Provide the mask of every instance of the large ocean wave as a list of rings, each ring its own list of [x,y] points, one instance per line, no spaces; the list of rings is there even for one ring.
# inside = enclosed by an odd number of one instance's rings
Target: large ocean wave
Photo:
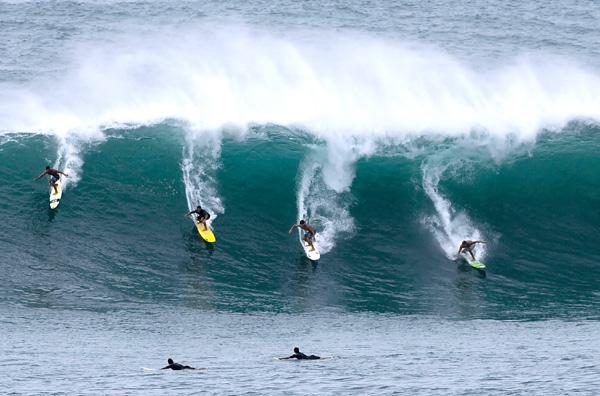
[[[180,170],[169,178],[183,185],[187,209],[201,203],[216,217],[243,203],[226,199],[229,187],[220,179],[224,171],[223,143],[243,145],[246,140],[262,139],[266,142],[283,142],[284,149],[302,153],[294,159],[295,172],[287,177],[295,184],[293,198],[286,197],[297,209],[285,222],[306,218],[318,226],[323,253],[332,254],[343,244],[366,233],[354,213],[360,204],[353,192],[357,183],[379,183],[376,173],[367,181],[357,179],[358,166],[373,159],[415,163],[416,173],[396,175],[396,180],[411,180],[411,187],[422,193],[411,227],[427,232],[446,260],[455,258],[457,245],[464,238],[498,240],[520,222],[501,229],[487,210],[472,204],[487,199],[489,207],[529,207],[532,202],[511,196],[507,202],[497,200],[515,183],[533,197],[537,182],[527,168],[494,192],[477,187],[467,198],[456,193],[464,180],[510,171],[515,159],[536,152],[539,139],[556,142],[564,138],[575,153],[579,148],[572,134],[584,129],[596,146],[595,123],[600,117],[600,81],[596,72],[566,59],[519,56],[486,68],[468,66],[440,48],[400,42],[357,33],[324,32],[307,34],[297,31],[282,35],[235,26],[164,31],[142,36],[104,38],[92,44],[73,43],[59,75],[0,84],[0,127],[3,151],[28,134],[44,135],[55,151],[38,159],[40,169],[45,161],[69,172],[66,200],[78,194],[70,190],[86,180],[85,170],[100,164],[86,164],[88,152],[96,152],[109,141],[146,128],[149,138],[174,141],[180,155],[166,159]],[[498,251],[492,246],[478,252],[482,258],[493,260]],[[378,191],[400,201],[411,192]],[[274,152],[266,154],[261,161],[277,169]],[[556,176],[550,172],[539,178],[542,183]],[[576,230],[591,228],[586,219]],[[248,222],[259,217],[249,209]],[[566,154],[570,161],[578,161],[577,155]],[[562,144],[548,146],[557,153]],[[588,210],[592,210],[593,196],[589,196]],[[583,188],[579,183],[570,188]]]

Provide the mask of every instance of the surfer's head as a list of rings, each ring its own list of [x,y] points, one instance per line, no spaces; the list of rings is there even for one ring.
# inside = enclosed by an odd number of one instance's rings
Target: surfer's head
[[[300,351],[298,347],[295,347],[294,349],[294,353],[299,353]]]
[[[45,168],[47,170],[51,168],[51,167],[47,165]]]
[[[304,225],[305,223],[305,221],[303,220],[301,220],[300,219],[299,224]]]
[[[175,362],[170,358],[168,358],[168,364],[172,364]]]
[[[199,205],[198,205],[196,209],[198,209],[198,210],[203,208]]]

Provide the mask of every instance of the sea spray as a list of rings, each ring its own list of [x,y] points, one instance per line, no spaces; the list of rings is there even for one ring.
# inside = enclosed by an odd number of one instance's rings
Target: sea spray
[[[462,158],[455,156],[457,149],[447,149],[431,155],[423,161],[421,168],[422,174],[422,188],[431,201],[435,210],[434,214],[424,216],[423,222],[432,233],[448,259],[456,259],[458,248],[462,240],[480,240],[482,236],[480,231],[476,228],[466,212],[462,210],[458,210],[452,205],[451,201],[440,192],[440,183],[444,174]],[[483,258],[485,254],[485,245],[479,245],[479,258]],[[465,149],[459,147],[458,151]]]
[[[534,141],[541,128],[561,126],[577,117],[600,118],[600,77],[582,67],[559,58],[550,62],[518,57],[485,69],[474,69],[435,47],[417,46],[365,34],[344,34],[323,31],[318,40],[301,32],[290,32],[284,36],[235,26],[207,26],[203,28],[186,28],[154,35],[119,37],[91,44],[80,44],[64,62],[64,72],[52,78],[41,76],[35,81],[0,84],[0,130],[12,132],[77,131],[123,124],[154,124],[166,119],[180,119],[200,129],[217,129],[230,124],[244,129],[251,123],[273,123],[286,126],[299,125],[325,141],[339,135],[369,139],[394,136],[461,136],[476,128],[500,137],[510,136],[519,141]]]
[[[186,133],[185,143],[183,149],[181,166],[185,188],[188,209],[191,211],[200,205],[210,213],[211,217],[208,222],[209,224],[216,219],[217,215],[224,213],[224,207],[218,193],[216,177],[216,172],[220,165],[219,161],[221,149],[221,143],[219,134],[207,133],[202,133],[198,131],[191,130]]]
[[[321,254],[328,253],[334,246],[339,233],[350,233],[354,227],[354,222],[349,212],[349,206],[351,199],[348,186],[337,191],[326,182],[325,171],[328,165],[323,165],[330,157],[326,156],[326,151],[321,147],[315,147],[306,157],[300,167],[297,194],[298,217],[307,221],[317,228],[317,240]],[[348,180],[348,175],[338,175],[343,179]],[[340,184],[336,182],[333,186],[339,188]],[[332,175],[330,170],[329,179]]]

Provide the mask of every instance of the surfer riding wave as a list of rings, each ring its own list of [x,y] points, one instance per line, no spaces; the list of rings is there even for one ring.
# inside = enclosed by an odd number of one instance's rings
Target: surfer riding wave
[[[304,232],[302,238],[311,248],[311,251],[315,251],[314,243],[316,232],[315,228],[310,225],[303,220],[300,220],[298,224],[295,224],[291,226],[288,233],[292,234],[290,233],[296,228],[301,228]]]
[[[38,176],[33,180],[38,180],[42,177],[49,174],[50,178],[49,185],[53,187],[56,195],[57,193],[58,195],[58,187],[57,183],[60,179],[60,175],[68,176],[67,174],[63,172],[56,169],[51,168],[50,166],[46,166],[44,171]]]
[[[198,205],[196,209],[191,211],[186,214],[186,217],[192,215],[193,213],[196,217],[196,222],[204,225],[205,229],[207,229],[206,221],[210,218],[210,214],[199,205]]]
[[[478,240],[474,241],[470,240],[463,240],[459,248],[458,254],[463,253],[468,253],[472,258],[475,262],[476,259],[474,255],[473,250],[474,246],[479,243],[483,244],[487,243],[486,241]]]

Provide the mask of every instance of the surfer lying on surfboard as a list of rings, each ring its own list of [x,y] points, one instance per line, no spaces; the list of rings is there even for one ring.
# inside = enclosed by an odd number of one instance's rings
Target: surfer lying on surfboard
[[[487,243],[486,241],[476,240],[478,241],[467,240],[463,240],[459,248],[458,254],[463,253],[469,253],[473,260],[476,260],[474,254],[472,250],[474,246],[478,243],[483,243],[483,244]]]
[[[49,185],[50,185],[54,188],[55,192],[55,194],[58,194],[57,183],[60,179],[60,175],[69,176],[61,171],[54,169],[49,166],[46,166],[44,172],[43,172],[37,177],[33,180],[38,180],[42,177],[49,174],[50,178]]]
[[[186,214],[186,216],[189,216],[193,214],[196,215],[196,221],[204,225],[205,229],[207,228],[206,225],[206,221],[210,218],[210,214],[199,205],[198,205],[196,209]]]
[[[170,358],[168,360],[168,365],[162,368],[161,370],[167,369],[178,370],[188,369],[195,370],[203,370],[203,368],[193,368],[193,367],[176,363]]]
[[[293,224],[289,230],[290,235],[295,228],[301,228],[304,232],[302,239],[307,242],[310,246],[312,251],[316,250],[313,244],[315,233],[316,235],[316,230],[310,225],[303,220],[299,220],[299,224]]]
[[[298,347],[294,347],[294,354],[288,357],[278,358],[281,360],[290,359],[309,360],[313,360],[322,359],[318,356],[314,355],[307,355],[301,352],[300,351]]]

